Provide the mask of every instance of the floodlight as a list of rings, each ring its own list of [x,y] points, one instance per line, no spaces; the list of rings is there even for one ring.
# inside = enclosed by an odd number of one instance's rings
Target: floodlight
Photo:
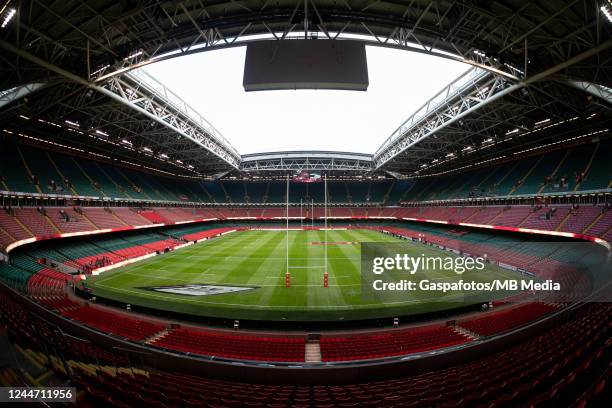
[[[612,23],[612,1],[608,0],[606,3],[601,6],[600,9],[606,18],[607,18],[608,22]]]
[[[0,24],[0,28],[5,28],[12,19],[16,13],[16,9],[12,8],[11,8],[7,10],[7,11],[1,25]]]

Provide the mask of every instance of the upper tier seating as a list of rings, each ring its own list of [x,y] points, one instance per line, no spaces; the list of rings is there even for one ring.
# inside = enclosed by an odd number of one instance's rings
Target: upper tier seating
[[[564,219],[567,214],[567,210],[566,206],[561,209],[557,207],[542,207],[534,210],[523,223],[519,224],[520,227],[528,228],[552,231],[556,230]]]
[[[151,222],[151,223],[156,224],[164,224],[169,223],[169,220],[161,215],[157,212],[152,210],[144,210],[137,213],[142,217],[143,217]]]
[[[264,196],[266,191],[267,183],[255,182],[251,182],[249,183],[244,183],[244,187],[246,192],[246,197],[249,203],[264,203]]]
[[[72,192],[82,196],[103,197],[103,194],[100,189],[95,187],[92,181],[79,165],[80,159],[75,159],[73,157],[50,152],[49,155],[50,159],[57,169],[59,175],[62,179],[64,187],[65,185],[64,194]]]
[[[521,206],[519,207],[507,207],[502,210],[501,214],[497,215],[493,222],[495,225],[506,226],[517,226],[521,225],[526,218],[531,216],[532,210],[529,206]]]
[[[18,210],[13,209],[10,213],[4,210],[0,210],[0,226],[4,233],[6,238],[7,234],[11,238],[11,242],[15,240],[19,240],[32,237],[32,233],[24,226],[20,222],[14,215]]]
[[[0,185],[3,190],[21,192],[37,193],[41,191],[34,183],[27,170],[22,159],[21,152],[17,145],[0,141]]]
[[[502,208],[498,207],[482,207],[481,209],[468,218],[461,222],[468,222],[474,224],[496,224],[492,221],[502,212]],[[460,219],[456,221],[461,221]]]
[[[558,151],[545,154],[535,164],[527,175],[517,187],[512,195],[531,194],[535,194],[545,187],[545,177],[552,175],[557,167],[566,155],[566,151]]]
[[[246,202],[245,195],[245,188],[243,182],[223,182],[222,184],[224,190],[230,198],[230,201],[238,203]]]
[[[580,233],[584,233],[585,229],[591,225],[600,215],[602,211],[601,207],[590,205],[586,205],[584,206],[580,206],[572,212],[571,209],[567,209],[568,214],[566,221],[558,228],[562,231]]]
[[[72,157],[57,153],[49,153],[35,147],[4,141],[0,143],[0,175],[0,190],[20,192],[61,194],[142,200],[232,203],[285,203],[286,186],[283,181],[249,183],[233,180],[207,182],[173,179],[83,158]],[[452,177],[440,176],[408,181],[369,180],[343,182],[332,180],[328,182],[328,200],[333,203],[381,203],[396,204],[402,201],[422,201],[544,193],[605,189],[610,187],[612,176],[606,160],[612,150],[612,141],[603,141],[570,147],[484,168],[467,171]],[[308,202],[312,199],[319,203],[324,201],[323,182],[302,183],[290,182],[290,198],[291,203]]]
[[[174,222],[189,221],[203,217],[197,215],[194,210],[189,209],[177,208],[155,208],[154,211],[159,216],[158,220],[167,220],[161,222]]]
[[[52,223],[50,219],[35,208],[22,208],[15,212],[17,219],[25,226],[36,236],[43,236],[57,234],[58,230]]]
[[[127,226],[127,225],[124,221],[114,214],[114,209],[85,207],[82,209],[85,216],[95,225],[100,229],[117,228],[121,228]],[[147,224],[145,220],[141,225]]]
[[[127,225],[131,226],[135,226],[146,225],[152,224],[152,222],[145,217],[141,216],[138,212],[128,208],[113,208],[112,210],[115,215]]]
[[[603,238],[608,239],[612,225],[612,208],[606,211],[602,211],[602,212],[596,220],[598,220],[583,232],[586,234],[603,237]]]
[[[61,232],[65,233],[85,231],[97,228],[81,214],[77,213],[73,208],[47,208],[47,214],[55,225]]]

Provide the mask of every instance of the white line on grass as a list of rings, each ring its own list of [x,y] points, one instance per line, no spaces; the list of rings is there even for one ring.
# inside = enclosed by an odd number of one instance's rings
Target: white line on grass
[[[310,269],[325,268],[325,265],[306,266],[294,266],[290,265],[289,268],[290,269]]]
[[[190,255],[189,258],[202,259],[212,259],[216,258],[231,259],[245,259],[245,256],[219,255]],[[248,259],[260,259],[277,260],[281,260],[285,261],[287,257],[278,257],[256,256],[249,256]],[[328,257],[328,260],[357,260],[362,258],[359,256],[348,256],[344,257]],[[310,258],[306,258],[290,257],[290,260],[323,260],[323,257],[319,258],[314,257]]]
[[[378,303],[362,304],[346,305],[346,310],[351,310],[357,308],[370,307],[374,306],[381,307],[389,305],[400,304],[423,303],[440,299],[440,297],[438,297],[394,302]],[[136,291],[128,289],[111,287],[104,285],[96,285],[117,291],[137,294],[142,296],[175,301],[179,301],[176,297],[164,296],[142,291]],[[213,305],[236,306],[246,307],[244,303],[210,302],[202,301],[202,299],[180,299],[181,303],[207,303]],[[263,309],[291,308],[296,309],[300,309],[300,307],[295,305],[269,305],[252,304],[246,305],[248,308]],[[310,305],[305,309],[342,309],[342,307],[335,305]],[[448,296],[444,298],[444,304],[454,297],[460,297],[458,296]],[[277,285],[269,285],[273,287]],[[317,287],[321,285],[313,285]],[[461,298],[464,298],[461,293]]]

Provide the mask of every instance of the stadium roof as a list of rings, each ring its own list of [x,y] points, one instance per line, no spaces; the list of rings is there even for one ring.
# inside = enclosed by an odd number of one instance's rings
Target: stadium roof
[[[453,80],[468,69],[469,65],[431,56],[383,47],[366,47],[369,86],[367,92],[314,89],[244,92],[243,83],[247,46],[191,55],[146,66],[142,69],[172,89],[214,124],[241,154],[296,150],[350,151],[372,154],[389,134],[428,98],[436,93],[442,85]]]
[[[559,141],[560,135],[603,135],[609,127],[612,79],[612,25],[600,10],[600,3],[586,0],[543,1],[493,0],[479,2],[415,0],[409,3],[389,1],[274,0],[154,2],[78,1],[4,1],[4,14],[15,8],[16,14],[0,28],[0,122],[5,130],[40,137],[132,163],[184,175],[214,175],[239,169],[243,158],[199,114],[133,73],[135,68],[160,60],[213,49],[237,46],[256,40],[280,41],[295,38],[360,39],[369,44],[397,48],[454,59],[477,67],[457,83],[451,84],[402,125],[374,155],[374,167],[406,176],[440,173]]]
[[[361,173],[367,173],[373,171],[373,166],[372,155],[356,153],[321,151],[317,152],[313,151],[295,151],[291,152],[277,152],[242,155],[241,171],[249,175],[269,174],[276,175],[283,172],[314,171],[333,172],[337,174],[355,175]]]

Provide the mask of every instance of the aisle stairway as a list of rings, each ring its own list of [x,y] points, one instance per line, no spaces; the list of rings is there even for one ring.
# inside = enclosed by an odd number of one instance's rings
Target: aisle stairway
[[[305,345],[305,363],[319,363],[322,361],[320,345],[320,341],[312,339],[307,341]]]

